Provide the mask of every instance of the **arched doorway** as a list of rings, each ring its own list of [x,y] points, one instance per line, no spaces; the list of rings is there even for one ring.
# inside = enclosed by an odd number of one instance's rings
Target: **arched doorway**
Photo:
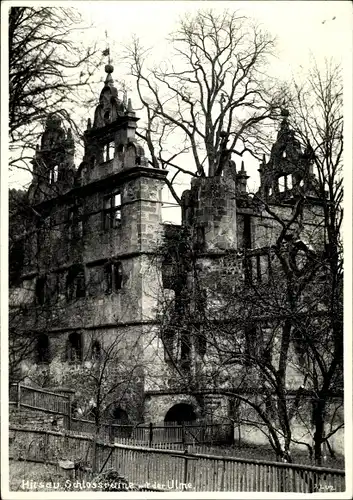
[[[130,438],[132,433],[133,427],[130,423],[130,420],[128,414],[125,410],[120,407],[114,407],[111,412],[113,428],[112,427],[113,432],[113,436],[119,438]]]
[[[168,423],[177,423],[179,426],[183,422],[194,422],[197,418],[193,408],[190,404],[183,403],[179,403],[171,407],[166,414],[164,420],[165,424],[168,425]]]

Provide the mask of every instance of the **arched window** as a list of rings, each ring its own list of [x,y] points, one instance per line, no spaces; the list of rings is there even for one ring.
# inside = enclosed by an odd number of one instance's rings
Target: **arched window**
[[[37,362],[40,363],[49,363],[50,361],[50,354],[49,339],[47,335],[43,333],[41,334],[40,334],[37,340]]]
[[[69,335],[68,339],[67,350],[67,360],[73,362],[74,362],[82,361],[82,334],[77,332],[74,332]]]

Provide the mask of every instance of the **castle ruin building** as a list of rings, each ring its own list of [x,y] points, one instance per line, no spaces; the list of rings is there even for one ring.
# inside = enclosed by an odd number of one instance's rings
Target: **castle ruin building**
[[[230,414],[232,403],[226,396],[206,393],[202,380],[205,371],[211,362],[206,341],[184,342],[178,338],[179,329],[169,322],[167,336],[161,327],[168,312],[164,305],[169,300],[174,310],[183,311],[182,298],[186,294],[188,305],[192,307],[195,297],[194,269],[183,267],[179,275],[174,260],[160,254],[169,242],[183,241],[183,233],[187,235],[207,300],[207,283],[225,276],[240,276],[248,280],[259,280],[270,271],[269,250],[280,230],[278,222],[266,211],[265,204],[283,220],[290,219],[299,191],[306,196],[300,233],[292,235],[299,249],[309,252],[320,251],[324,240],[322,227],[319,222],[323,215],[320,200],[315,197],[315,180],[308,150],[303,153],[288,123],[288,113],[283,110],[282,123],[268,161],[264,158],[259,168],[260,187],[256,197],[250,197],[247,191],[247,175],[243,163],[238,171],[228,157],[223,174],[213,177],[196,177],[182,197],[182,226],[162,223],[162,192],[168,171],[151,166],[135,136],[138,119],[129,100],[120,99],[112,77],[113,67],[106,65],[106,78],[93,119],[89,120],[84,136],[84,157],[78,169],[74,164],[75,147],[71,132],[65,132],[58,117],[49,117],[33,162],[33,179],[27,194],[30,209],[26,231],[23,266],[18,270],[19,280],[13,290],[12,310],[22,311],[18,326],[37,338],[37,348],[31,358],[23,363],[24,374],[29,365],[50,370],[51,364],[80,364],[93,357],[98,348],[116,337],[120,338],[126,352],[134,351],[140,366],[134,405],[119,402],[119,407],[131,422],[159,422],[167,420],[210,420],[221,423]],[[291,377],[293,387],[303,382],[294,372]],[[181,384],[178,370],[187,375]],[[194,387],[194,393],[186,390]]]

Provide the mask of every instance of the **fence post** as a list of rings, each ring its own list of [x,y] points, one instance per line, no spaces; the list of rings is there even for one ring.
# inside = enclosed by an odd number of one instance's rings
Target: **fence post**
[[[185,443],[185,425],[183,420],[182,422],[182,444],[184,447]]]
[[[188,468],[188,447],[186,447],[184,453],[184,461],[185,459],[184,468],[184,484],[187,484]]]
[[[153,424],[154,423],[150,422],[149,427],[149,444],[151,448],[153,441]]]
[[[21,405],[21,386],[19,381],[17,384],[17,408],[20,409]]]
[[[72,430],[72,394],[69,394],[68,407],[68,430]]]

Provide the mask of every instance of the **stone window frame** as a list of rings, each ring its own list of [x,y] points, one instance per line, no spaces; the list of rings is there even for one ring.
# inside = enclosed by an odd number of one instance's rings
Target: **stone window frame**
[[[35,290],[35,294],[36,300],[37,305],[41,306],[45,305],[48,301],[48,283],[47,276],[45,275],[41,275],[36,278]]]
[[[68,335],[67,341],[66,360],[70,363],[81,363],[83,360],[83,336],[81,332],[74,331]]]
[[[78,238],[83,238],[83,222],[82,211],[83,209],[82,204],[74,204],[68,208],[67,225],[68,223],[68,238],[70,242]]]
[[[75,298],[79,299],[80,298],[84,298],[86,295],[86,288],[85,277],[84,266],[80,264],[75,264],[69,268],[66,278],[66,288],[65,286],[66,299],[68,302],[73,300]]]
[[[121,223],[121,208],[122,204],[121,199],[121,190],[119,189],[108,195],[104,196],[103,203],[103,230],[108,231],[112,229],[120,227]]]
[[[122,265],[121,261],[115,260],[110,260],[104,264],[105,289],[105,293],[108,295],[118,292],[122,289],[123,275],[122,269]]]
[[[59,178],[59,166],[60,165],[56,164],[54,166],[50,168],[49,173],[49,184],[51,184],[51,185],[57,182]]]
[[[44,333],[40,333],[38,336],[36,345],[37,363],[40,364],[47,364],[51,362],[50,341],[48,336]]]

